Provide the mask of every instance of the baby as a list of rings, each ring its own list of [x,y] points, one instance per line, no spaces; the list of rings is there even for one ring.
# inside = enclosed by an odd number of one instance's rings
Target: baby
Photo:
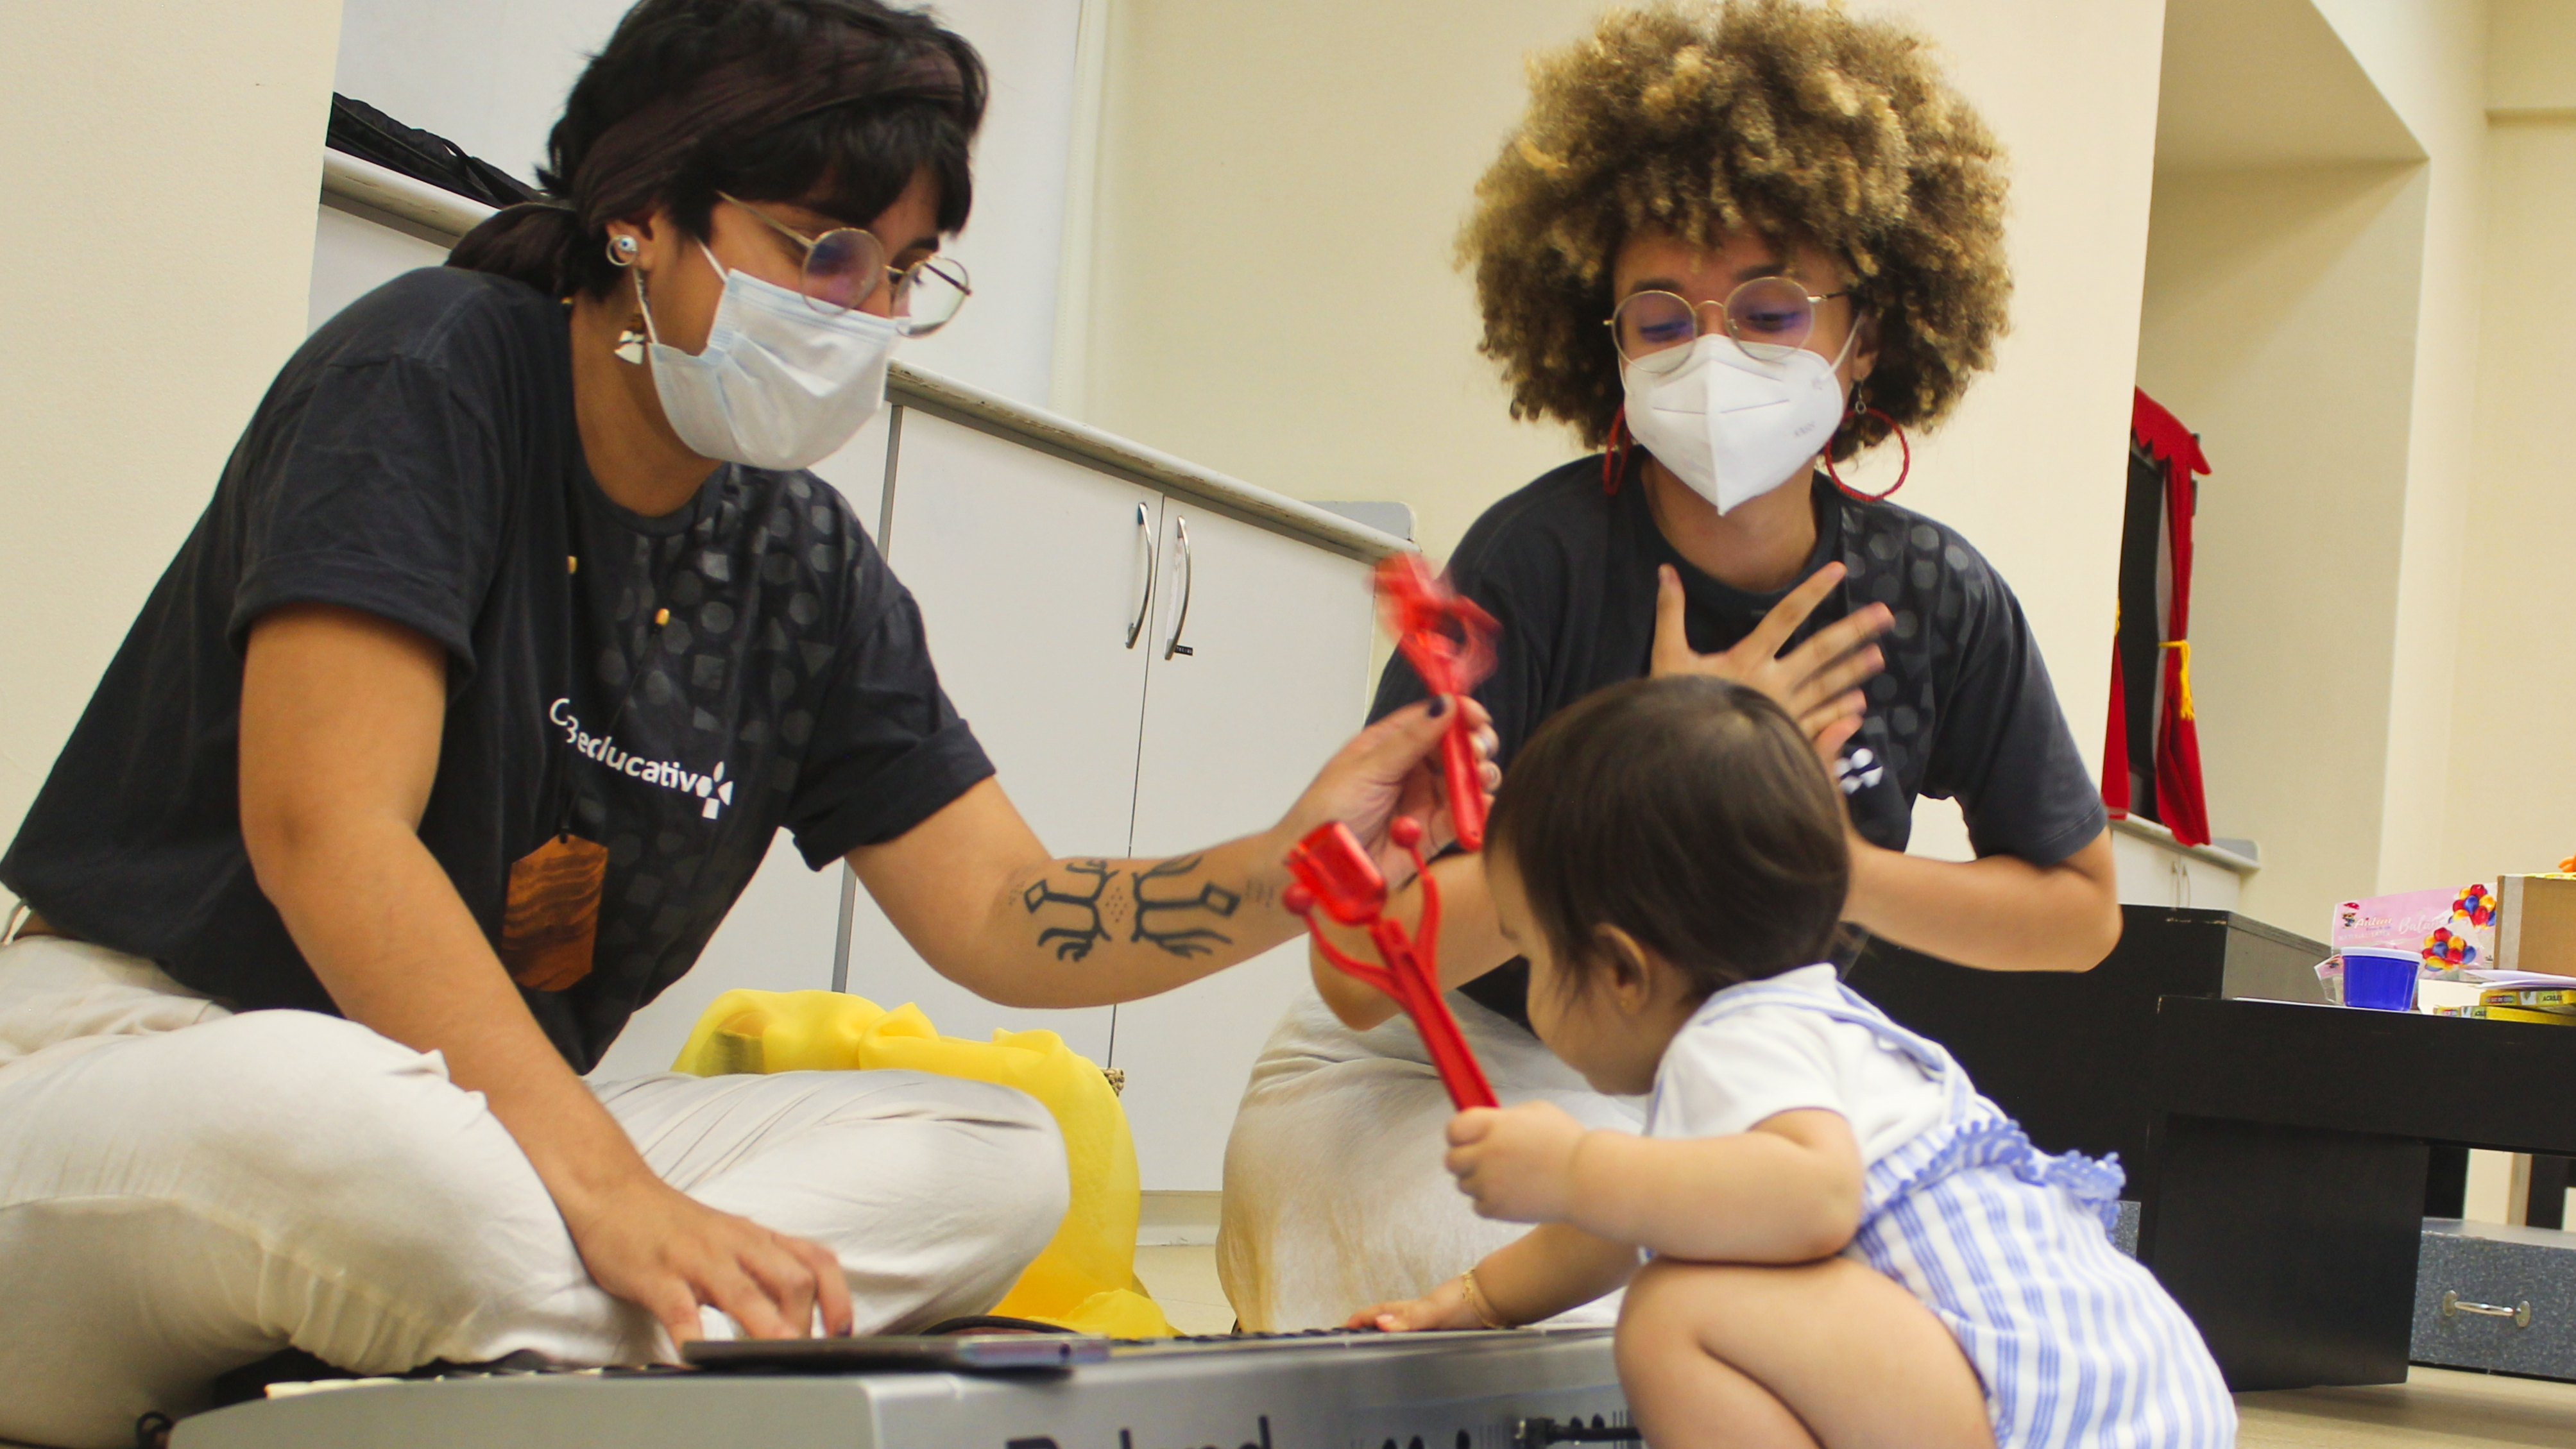
[[[1757,692],[1703,676],[1636,681],[1604,690],[1555,717],[1513,762],[1490,821],[1488,874],[1504,930],[1530,960],[1529,1014],[1539,1038],[1603,1093],[1653,1093],[1644,1137],[1587,1128],[1550,1103],[1462,1112],[1450,1122],[1448,1166],[1482,1215],[1541,1225],[1422,1298],[1365,1309],[1350,1326],[1407,1329],[1502,1327],[1547,1318],[1627,1285],[1615,1346],[1621,1380],[1638,1423],[1655,1446],[2221,1446],[2234,1442],[2234,1407],[2197,1331],[2149,1274],[2110,1245],[2104,1228],[2123,1177],[2115,1164],[2041,1153],[1940,1046],[1900,1027],[1838,981],[1830,956],[1849,873],[1843,807],[1822,766],[1787,714]]]

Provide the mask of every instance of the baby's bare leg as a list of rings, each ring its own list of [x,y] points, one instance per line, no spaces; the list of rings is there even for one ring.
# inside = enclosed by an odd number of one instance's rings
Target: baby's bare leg
[[[1699,1449],[1704,1446],[1852,1449],[1992,1449],[1993,1439],[1981,1384],[1949,1330],[1904,1288],[1855,1260],[1836,1258],[1794,1267],[1692,1264],[1657,1259],[1630,1284],[1616,1335],[1620,1378],[1638,1423],[1655,1449]]]

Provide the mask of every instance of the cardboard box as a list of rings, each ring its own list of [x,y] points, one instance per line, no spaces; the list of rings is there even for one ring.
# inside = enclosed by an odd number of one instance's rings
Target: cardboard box
[[[2498,908],[2495,926],[2495,965],[2498,970],[2544,972],[2576,976],[2576,874],[2505,875],[2498,880]]]

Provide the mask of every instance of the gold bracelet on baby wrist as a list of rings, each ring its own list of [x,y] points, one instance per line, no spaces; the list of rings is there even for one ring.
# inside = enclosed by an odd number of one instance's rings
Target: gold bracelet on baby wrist
[[[1501,1319],[1479,1287],[1474,1268],[1469,1268],[1460,1277],[1464,1297],[1471,1311],[1485,1328],[1493,1330],[1507,1330],[1517,1326]]]

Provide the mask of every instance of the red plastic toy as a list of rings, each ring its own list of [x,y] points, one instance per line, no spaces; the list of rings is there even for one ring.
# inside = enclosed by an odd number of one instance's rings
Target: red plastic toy
[[[1499,625],[1487,611],[1454,591],[1431,570],[1419,554],[1398,554],[1382,559],[1376,570],[1378,597],[1388,629],[1429,694],[1463,698],[1493,670],[1495,658],[1492,642]],[[1471,730],[1463,711],[1455,716],[1443,741],[1443,765],[1455,835],[1460,845],[1471,852],[1482,848],[1485,820],[1485,799]]]
[[[1420,825],[1407,816],[1392,821],[1389,835],[1412,855],[1424,892],[1419,941],[1410,937],[1400,923],[1383,914],[1389,891],[1384,876],[1346,826],[1334,821],[1312,832],[1289,851],[1286,862],[1295,882],[1284,892],[1284,905],[1307,919],[1319,948],[1334,967],[1391,995],[1414,1022],[1456,1107],[1495,1107],[1499,1103],[1443,999],[1437,977],[1436,949],[1441,907],[1437,883],[1423,868]],[[1372,966],[1347,955],[1327,940],[1311,914],[1319,905],[1335,923],[1365,928],[1385,966]]]

